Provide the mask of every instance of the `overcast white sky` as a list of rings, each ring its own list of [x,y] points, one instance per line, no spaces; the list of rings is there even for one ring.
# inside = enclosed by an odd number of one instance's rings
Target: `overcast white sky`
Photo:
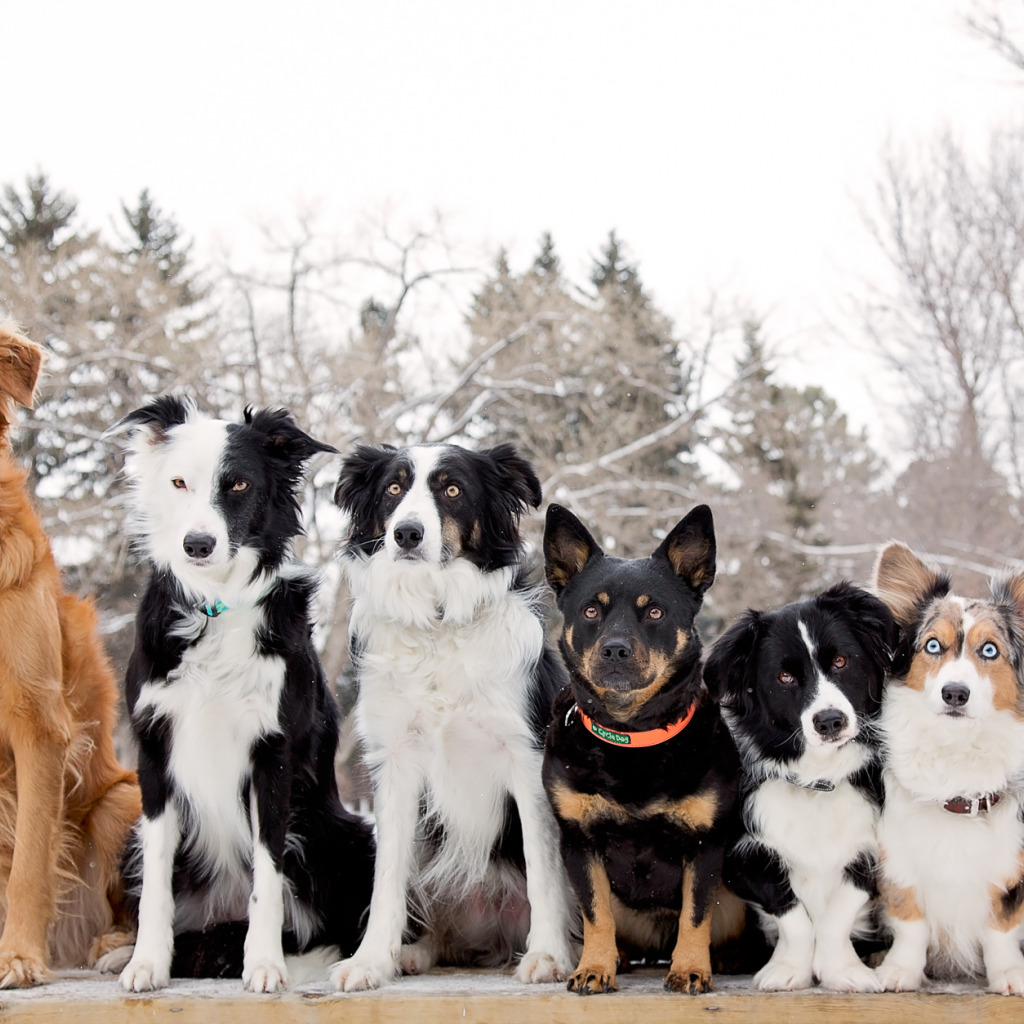
[[[520,266],[533,254],[541,232],[551,230],[568,272],[581,279],[611,227],[627,242],[660,306],[678,320],[712,288],[737,294],[772,312],[769,324],[793,352],[875,260],[854,204],[870,194],[886,138],[914,146],[945,126],[974,143],[1018,108],[1024,93],[1006,66],[965,33],[959,21],[971,0],[515,0],[378,0],[319,2],[41,2],[3,5],[4,97],[0,119],[0,184],[18,183],[38,168],[78,200],[87,219],[102,226],[144,187],[202,248],[243,238],[250,223],[316,200],[340,222],[387,203],[414,214],[437,207],[450,218],[452,233],[493,250],[506,245]],[[839,400],[856,404],[856,381],[845,393],[835,380],[824,381]],[[818,353],[807,373],[825,373],[832,357]]]

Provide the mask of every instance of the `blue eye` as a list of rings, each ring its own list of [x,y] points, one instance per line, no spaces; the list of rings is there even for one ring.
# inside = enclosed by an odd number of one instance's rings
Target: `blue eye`
[[[988,660],[993,660],[998,657],[999,653],[998,647],[993,642],[987,642],[980,648],[980,654],[983,659]]]
[[[925,652],[934,655],[940,654],[942,650],[940,642],[935,638],[931,638],[926,641],[924,648]]]

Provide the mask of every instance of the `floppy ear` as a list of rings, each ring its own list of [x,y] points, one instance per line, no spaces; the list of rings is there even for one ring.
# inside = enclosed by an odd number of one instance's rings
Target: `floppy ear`
[[[575,515],[561,505],[551,503],[547,510],[543,542],[546,578],[556,595],[560,595],[566,586],[585,566],[592,558],[603,556],[603,551],[586,528]]]
[[[291,413],[284,409],[261,409],[254,412],[252,406],[245,408],[244,417],[246,423],[265,435],[263,444],[265,449],[271,456],[300,467],[314,455],[320,453],[329,453],[338,454],[337,449],[330,445],[314,439],[300,429]]]
[[[14,419],[14,403],[30,409],[33,405],[35,387],[43,360],[43,350],[18,332],[17,326],[10,321],[0,322],[0,445],[6,444],[8,427]]]
[[[354,512],[361,501],[375,502],[381,477],[392,461],[398,449],[389,445],[378,447],[367,445],[357,445],[353,452],[344,458],[333,496],[334,503],[345,511]]]
[[[168,429],[186,422],[197,413],[194,401],[189,397],[181,397],[166,395],[128,414],[104,432],[103,438],[126,435],[130,443],[138,447],[139,437],[151,445],[157,445],[166,441]]]
[[[500,483],[500,493],[512,495],[522,507],[539,508],[542,498],[541,484],[530,462],[520,454],[512,444],[506,442],[489,449],[481,451],[479,455],[491,459],[498,471]]]
[[[713,643],[706,657],[703,669],[704,682],[712,698],[718,703],[735,711],[740,718],[749,714],[753,706],[754,672],[755,654],[763,626],[763,613],[749,608]]]
[[[899,625],[905,629],[910,629],[916,622],[924,606],[934,599],[949,594],[951,583],[949,574],[925,563],[904,543],[893,541],[886,545],[880,552],[875,566],[873,588],[878,597],[888,606]]]
[[[666,559],[676,574],[687,581],[701,597],[713,583],[716,575],[716,544],[712,512],[707,505],[702,504],[695,507],[677,524],[654,553],[653,557]]]
[[[849,582],[843,581],[832,586],[820,594],[817,599],[820,605],[833,614],[844,615],[852,624],[862,645],[875,664],[880,676],[893,671],[893,660],[899,646],[900,630],[888,606],[875,595]]]

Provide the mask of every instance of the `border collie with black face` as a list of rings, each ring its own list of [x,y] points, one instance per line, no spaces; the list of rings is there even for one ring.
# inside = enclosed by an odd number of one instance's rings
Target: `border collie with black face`
[[[952,593],[949,575],[927,564],[904,545],[892,542],[879,553],[874,587],[893,612],[902,630],[901,644],[886,691],[883,715],[885,805],[879,829],[884,907],[895,941],[877,973],[886,990],[910,990],[920,988],[926,974],[986,974],[988,987],[997,993],[1024,995],[1024,761],[1024,572],[992,582],[992,600],[970,599]]]
[[[127,990],[142,991],[168,985],[176,934],[214,929],[210,942],[220,941],[215,926],[247,921],[241,967],[242,981],[250,990],[272,992],[287,984],[282,938],[298,950],[327,943],[354,949],[372,885],[372,838],[367,825],[341,807],[333,768],[339,718],[311,640],[310,608],[316,577],[292,558],[290,541],[302,531],[296,494],[305,464],[315,453],[335,450],[305,435],[285,410],[247,410],[242,424],[202,417],[190,401],[166,396],[126,416],[111,432],[128,434],[126,469],[132,485],[130,518],[152,570],[137,616],[135,647],[126,672],[126,700],[136,742],[144,813],[127,857],[128,882],[140,886],[138,940],[120,981]]]
[[[541,503],[540,483],[530,465],[507,443],[479,453],[444,443],[403,449],[359,447],[344,463],[334,498],[351,520],[342,560],[352,590],[351,647],[359,682],[356,722],[373,778],[378,851],[373,895],[365,939],[355,955],[336,966],[332,979],[344,991],[378,987],[398,974],[425,971],[438,961],[500,963],[522,952],[516,975],[525,982],[564,979],[571,966],[566,885],[558,855],[556,827],[541,784],[542,733],[565,673],[544,641],[541,581],[527,582],[518,522],[524,509]]]
[[[848,583],[840,583],[812,598],[769,612],[749,610],[712,646],[703,675],[711,692],[718,695],[743,759],[742,802],[746,834],[726,860],[725,881],[759,911],[767,931],[778,935],[770,961],[755,976],[755,984],[766,990],[806,988],[816,977],[823,987],[841,991],[878,991],[876,976],[856,955],[850,936],[867,933],[870,902],[876,891],[877,846],[875,833],[881,798],[876,724],[889,655],[896,642],[896,626],[887,608],[876,597]]]

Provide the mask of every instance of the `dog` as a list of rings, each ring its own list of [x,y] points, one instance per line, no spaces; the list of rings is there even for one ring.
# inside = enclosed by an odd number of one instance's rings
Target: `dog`
[[[859,958],[851,938],[872,937],[878,861],[876,829],[882,799],[877,726],[885,674],[898,632],[891,613],[877,597],[849,582],[841,582],[812,597],[772,611],[747,610],[711,647],[703,673],[709,690],[721,699],[724,715],[739,748],[743,765],[741,800],[744,834],[726,857],[725,882],[758,911],[768,937],[777,940],[769,960],[753,977],[761,990],[806,989],[815,977],[824,988],[840,991],[877,991],[881,987],[872,969]]]
[[[49,966],[83,966],[104,950],[103,943],[129,940],[129,934],[112,929],[128,926],[120,899],[120,859],[126,838],[141,809],[135,774],[118,764],[111,737],[117,713],[117,685],[96,633],[97,617],[91,602],[64,593],[51,550],[26,489],[27,474],[11,458],[8,435],[16,404],[31,408],[43,357],[42,349],[20,334],[13,322],[0,322],[0,638],[0,884],[3,931],[0,937],[0,987],[30,986],[47,980]]]
[[[1024,995],[1024,924],[1024,608],[1024,572],[993,581],[991,600],[970,599],[953,594],[949,575],[924,562],[906,546],[894,541],[879,553],[873,586],[892,611],[901,629],[901,641],[886,690],[882,719],[885,802],[878,833],[882,852],[881,891],[894,943],[877,972],[884,989],[904,991],[920,988],[927,970],[936,976],[984,974],[992,992]]]
[[[327,944],[355,948],[372,885],[372,834],[369,825],[341,807],[334,770],[339,719],[311,638],[311,609],[317,577],[291,555],[291,542],[301,531],[297,491],[306,462],[316,454],[335,450],[303,433],[287,410],[247,410],[240,424],[202,416],[192,401],[166,395],[126,416],[108,432],[127,438],[126,470],[131,482],[129,521],[150,563],[150,576],[137,613],[135,645],[125,675],[127,705],[136,742],[144,814],[128,851],[126,874],[138,898],[138,940],[119,980],[127,991],[161,988],[169,983],[176,936],[246,921],[241,977],[246,989],[274,993],[287,985],[284,942],[300,951]]]
[[[711,989],[712,912],[723,899],[720,886],[725,848],[738,831],[737,800],[739,761],[736,748],[701,680],[702,643],[694,621],[716,573],[716,548],[712,514],[706,505],[698,506],[676,525],[650,557],[632,560],[607,556],[581,522],[565,508],[552,503],[547,511],[544,545],[546,575],[564,619],[560,645],[571,683],[558,698],[544,753],[542,778],[559,826],[563,860],[583,914],[583,951],[567,988],[582,995],[615,991],[619,946],[672,958],[664,988],[697,994]],[[734,900],[728,931],[742,927],[744,909]]]
[[[567,886],[558,856],[556,827],[541,782],[542,734],[565,673],[546,641],[542,618],[543,578],[530,579],[519,528],[522,512],[541,503],[541,485],[531,465],[509,443],[476,452],[448,443],[405,448],[360,446],[344,460],[334,499],[350,518],[341,557],[353,597],[349,639],[359,687],[354,719],[372,777],[377,839],[376,873],[365,938],[356,953],[333,969],[333,984],[346,991],[378,987],[399,974],[427,971],[437,962],[499,964],[522,952],[515,975],[525,982],[563,981],[571,964]]]

